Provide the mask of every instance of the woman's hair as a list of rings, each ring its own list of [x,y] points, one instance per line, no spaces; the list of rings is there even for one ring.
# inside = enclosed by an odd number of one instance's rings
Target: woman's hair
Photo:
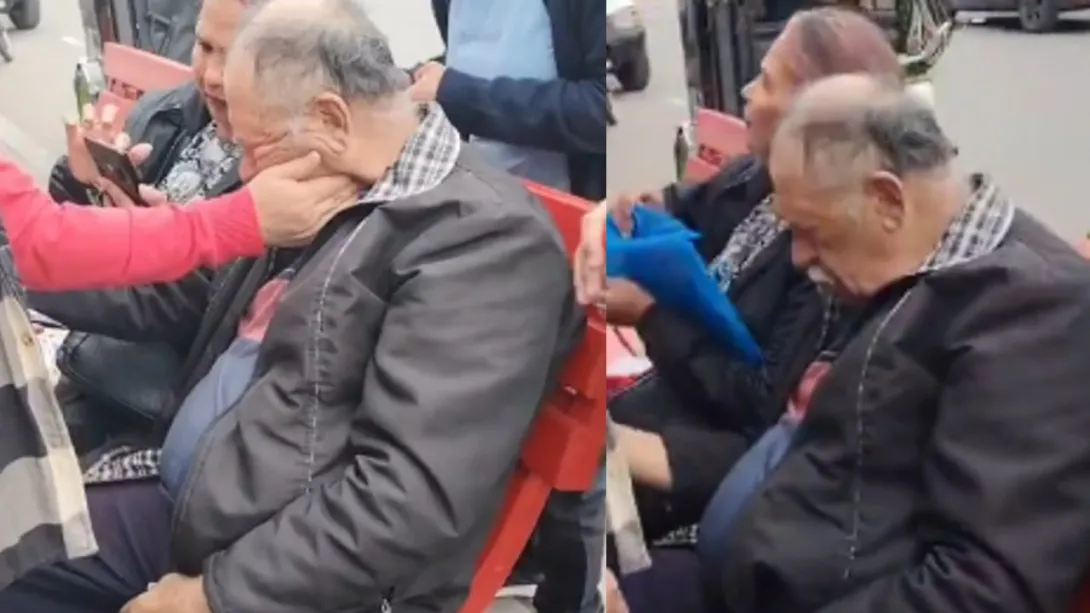
[[[785,50],[788,55],[787,62],[795,77],[800,84],[839,74],[862,73],[903,84],[903,73],[898,57],[886,33],[857,7],[828,6],[797,12],[788,22],[783,35],[789,37]]]

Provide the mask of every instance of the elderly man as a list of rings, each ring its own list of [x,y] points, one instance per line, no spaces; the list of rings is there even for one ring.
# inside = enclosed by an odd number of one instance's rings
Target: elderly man
[[[863,612],[1063,613],[1069,609],[1085,571],[1090,541],[1090,416],[1085,409],[1090,385],[1078,356],[1090,343],[1090,268],[1069,246],[1019,209],[985,175],[963,176],[950,166],[954,152],[931,110],[896,85],[857,75],[828,78],[801,95],[781,124],[773,144],[770,170],[776,189],[775,211],[792,232],[792,260],[830,293],[862,307],[865,314],[816,394],[789,453],[743,508],[726,537],[730,555],[714,574],[722,610],[742,613]]]
[[[89,488],[89,503],[102,553],[92,558],[40,570],[0,593],[0,611],[110,613],[300,612],[337,610],[454,611],[461,605],[538,407],[557,379],[559,368],[583,323],[572,295],[567,254],[549,216],[515,179],[474,158],[438,106],[412,103],[407,76],[395,66],[386,41],[369,20],[359,0],[274,0],[261,8],[241,33],[227,63],[226,89],[233,133],[241,145],[244,177],[308,149],[318,151],[328,169],[365,184],[356,206],[330,223],[307,250],[283,255],[287,263],[271,280],[252,274],[246,283],[259,286],[247,304],[215,314],[213,349],[200,356],[197,382],[185,390],[162,451],[160,480]],[[119,488],[128,490],[127,505],[116,502]]]

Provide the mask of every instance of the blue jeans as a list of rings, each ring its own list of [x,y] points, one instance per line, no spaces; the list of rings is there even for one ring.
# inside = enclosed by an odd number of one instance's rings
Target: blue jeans
[[[537,552],[544,578],[535,595],[534,605],[538,613],[599,613],[603,605],[599,591],[605,544],[606,505],[605,472],[603,468],[592,490],[585,492],[555,492],[550,497],[537,528],[538,541]]]
[[[739,512],[768,475],[778,464],[788,449],[797,426],[784,419],[771,428],[742,456],[723,480],[706,508],[699,525],[696,550],[702,566],[706,568],[718,568],[724,563],[727,553],[727,542],[732,525]]]
[[[4,613],[116,613],[131,599],[145,592],[149,583],[157,581],[172,570],[170,551],[170,538],[172,507],[158,480],[142,481],[91,486],[87,488],[87,500],[94,531],[100,551],[92,556],[42,567],[29,573],[0,592],[0,610]]]

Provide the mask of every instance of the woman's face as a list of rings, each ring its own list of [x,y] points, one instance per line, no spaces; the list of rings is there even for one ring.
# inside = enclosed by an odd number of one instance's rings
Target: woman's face
[[[747,122],[750,154],[767,160],[771,141],[781,117],[797,88],[796,79],[791,69],[788,50],[791,44],[789,27],[776,39],[763,59],[761,65],[760,74],[743,88],[742,93],[745,100],[744,117]]]

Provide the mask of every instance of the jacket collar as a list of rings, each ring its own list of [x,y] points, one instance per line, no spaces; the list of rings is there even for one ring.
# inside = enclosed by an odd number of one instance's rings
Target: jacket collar
[[[994,251],[1006,236],[1014,219],[1015,207],[987,175],[976,174],[971,177],[973,190],[966,202],[947,228],[935,249],[920,268],[918,272],[922,274],[936,271],[976,259]]]
[[[378,181],[361,194],[358,204],[375,204],[387,201],[407,198],[433,189],[446,179],[453,169],[460,153],[462,142],[460,135],[437,103],[420,106],[421,120],[419,126],[403,147],[400,156]]]

